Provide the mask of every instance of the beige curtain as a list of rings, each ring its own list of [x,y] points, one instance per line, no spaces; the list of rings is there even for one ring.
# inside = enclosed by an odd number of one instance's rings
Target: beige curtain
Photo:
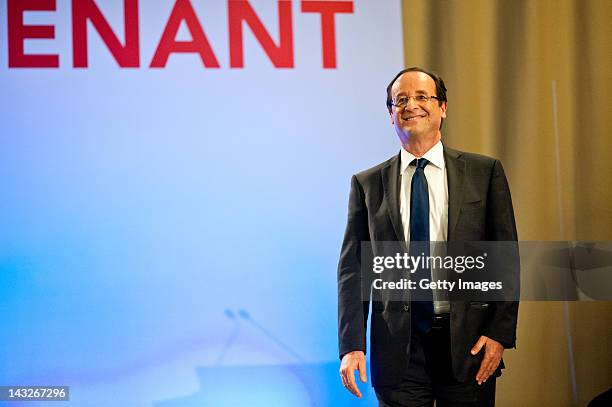
[[[405,65],[430,68],[443,76],[448,89],[449,108],[443,131],[443,141],[451,147],[494,156],[502,160],[511,186],[520,240],[612,240],[612,108],[612,0],[403,0]],[[505,352],[508,368],[499,382],[497,401],[499,406],[584,406],[596,395],[612,386],[612,302],[539,302],[521,304],[517,349]]]

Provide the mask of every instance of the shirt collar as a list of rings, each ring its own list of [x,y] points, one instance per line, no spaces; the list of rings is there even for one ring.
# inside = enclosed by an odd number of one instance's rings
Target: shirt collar
[[[431,164],[440,169],[444,169],[445,165],[443,151],[443,146],[440,139],[436,144],[425,153],[422,158],[426,158]],[[407,151],[402,147],[401,152],[401,173],[403,173],[410,164],[416,157],[411,153]]]

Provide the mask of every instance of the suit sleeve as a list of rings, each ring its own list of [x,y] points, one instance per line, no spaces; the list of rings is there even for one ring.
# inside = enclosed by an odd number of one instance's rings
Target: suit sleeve
[[[339,349],[340,359],[345,354],[351,351],[360,350],[366,353],[366,335],[369,306],[369,298],[362,298],[361,247],[362,242],[369,241],[368,216],[364,191],[356,176],[352,176],[348,210],[348,218],[340,255],[337,273],[338,289],[338,323]]]
[[[501,162],[496,160],[493,166],[490,182],[489,192],[487,200],[487,240],[494,241],[507,242],[500,245],[500,249],[503,253],[504,290],[507,298],[518,299],[520,287],[520,266],[515,219],[509,187]],[[506,348],[512,348],[516,346],[516,331],[519,301],[503,301],[493,303],[494,308],[492,318],[483,334],[499,342]]]

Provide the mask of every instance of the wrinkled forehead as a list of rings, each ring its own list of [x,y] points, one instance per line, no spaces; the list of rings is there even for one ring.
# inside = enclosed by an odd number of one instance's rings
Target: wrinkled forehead
[[[421,94],[432,95],[436,95],[436,88],[434,80],[428,75],[422,72],[414,71],[403,73],[396,81],[395,81],[391,89],[392,97],[402,94],[409,95]]]

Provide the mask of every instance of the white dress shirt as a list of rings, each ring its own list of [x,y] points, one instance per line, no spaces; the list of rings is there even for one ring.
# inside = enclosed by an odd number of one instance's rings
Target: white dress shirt
[[[421,157],[427,159],[429,163],[424,170],[428,185],[429,199],[429,213],[430,241],[446,241],[448,233],[448,188],[447,175],[443,152],[443,144],[439,141]],[[406,242],[410,242],[410,213],[411,181],[417,167],[409,165],[416,157],[402,147],[401,151],[400,174],[401,178],[400,189],[400,213]],[[449,302],[444,300],[436,300],[439,296],[434,289],[434,309],[435,313],[449,312]],[[436,270],[432,270],[432,275],[436,277]],[[438,255],[432,251],[431,255]]]

